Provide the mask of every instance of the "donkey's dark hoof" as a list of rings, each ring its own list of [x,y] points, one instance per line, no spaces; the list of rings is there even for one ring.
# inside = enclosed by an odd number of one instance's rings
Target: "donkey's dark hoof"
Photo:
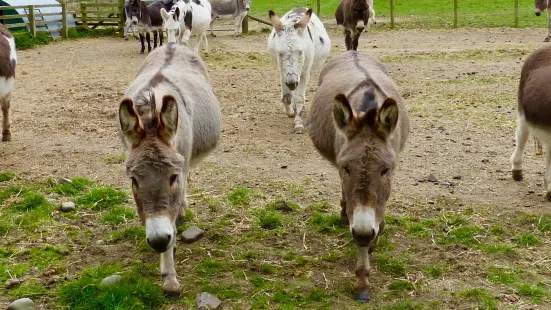
[[[549,42],[550,38],[551,37],[546,37],[543,42]]]
[[[517,181],[522,181],[523,179],[523,177],[522,170],[512,170],[512,175],[514,180]]]
[[[173,301],[175,301],[179,299],[180,297],[180,292],[169,292],[165,291],[164,293],[165,297]]]
[[[11,134],[3,134],[2,137],[2,142],[7,142],[11,141]]]
[[[549,202],[550,201],[551,203],[551,191],[548,191],[546,195],[546,196]]]
[[[140,54],[144,54],[144,51],[143,50],[138,53]]]
[[[370,301],[370,297],[368,293],[369,292],[357,292],[355,295],[355,300],[362,303],[366,303]]]

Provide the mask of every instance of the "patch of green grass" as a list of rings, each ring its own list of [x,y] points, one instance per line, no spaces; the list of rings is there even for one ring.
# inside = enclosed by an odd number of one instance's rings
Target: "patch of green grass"
[[[528,214],[523,212],[516,215],[515,222],[522,225],[530,225],[530,228],[536,228],[540,231],[545,233],[551,231],[551,214],[541,214],[543,215]]]
[[[17,196],[25,194],[28,190],[20,186],[11,186],[0,191],[0,204],[2,203],[9,198],[13,196]]]
[[[68,37],[72,39],[83,38],[93,38],[111,36],[117,36],[117,28],[111,27],[99,28],[95,29],[91,29],[83,27],[75,27],[73,28],[69,28],[68,33]]]
[[[481,243],[480,248],[485,254],[499,254],[513,257],[517,255],[516,251],[513,247],[509,245],[499,244],[482,244]]]
[[[15,178],[17,176],[13,173],[8,171],[9,172],[0,172],[0,182],[4,182],[9,181]]]
[[[53,185],[52,191],[61,195],[68,196],[73,196],[79,194],[93,184],[93,181],[85,178],[79,177],[75,177],[75,178]]]
[[[251,203],[254,192],[252,189],[244,188],[239,188],[241,189],[236,189],[232,191],[228,194],[226,198],[230,205],[235,206],[247,206]]]
[[[530,233],[524,233],[526,234],[519,235],[514,237],[513,240],[518,244],[525,247],[534,246],[538,246],[542,244],[542,243],[534,234]]]
[[[514,286],[514,290],[518,295],[531,298],[533,302],[537,304],[541,303],[543,297],[548,296],[548,291],[546,286],[543,282],[539,282],[534,285],[526,283],[520,283]]]
[[[123,154],[113,155],[112,155],[104,157],[104,162],[108,164],[121,164],[125,162],[126,158],[126,154],[122,153]]]
[[[126,201],[128,197],[127,194],[123,192],[110,187],[101,187],[99,188],[93,188],[87,193],[82,196],[77,198],[76,201],[77,204],[86,206],[98,211],[121,204]]]
[[[198,275],[203,276],[212,276],[224,270],[228,267],[228,265],[225,261],[224,263],[215,259],[211,258],[206,258],[203,260],[196,266],[195,271]]]
[[[272,202],[267,205],[266,210],[276,210],[285,213],[294,212],[299,210],[300,206],[296,203],[291,201],[285,200],[277,200]]]
[[[119,225],[127,222],[137,217],[136,211],[128,207],[124,206],[118,206],[110,209],[102,216],[101,221],[106,224],[115,225]]]
[[[39,248],[34,248],[29,251],[28,263],[33,266],[38,268],[39,270],[43,270],[51,266],[56,262],[65,258],[65,257],[68,252],[64,251],[62,248],[50,245],[46,245]]]
[[[519,278],[516,272],[513,270],[492,266],[487,269],[486,274],[486,278],[491,282],[497,284],[509,285],[517,282]]]
[[[60,287],[57,292],[60,303],[73,309],[87,310],[128,309],[159,309],[167,302],[155,278],[144,276],[143,272],[143,268],[135,268],[129,273],[123,273],[122,278],[117,284],[106,288],[100,288],[99,284],[103,278],[114,274],[122,270],[121,265],[100,265],[100,266],[84,270],[77,276],[75,280],[67,282]]]
[[[394,281],[389,284],[387,288],[392,291],[411,291],[415,289],[414,284],[409,281],[401,280],[399,281]]]
[[[145,229],[141,226],[133,226],[114,231],[110,236],[109,242],[114,243],[124,242],[125,241],[138,242],[145,239]]]
[[[49,204],[44,195],[37,193],[33,192],[29,192],[23,195],[23,201],[15,202],[12,206],[13,209],[20,212],[28,212],[32,210],[36,210],[49,207]]]
[[[439,242],[443,244],[462,244],[468,246],[474,246],[480,243],[476,238],[477,235],[482,232],[482,229],[476,226],[470,225],[466,225],[453,229],[445,235],[440,236]]]
[[[203,197],[203,201],[207,204],[210,210],[210,211],[215,212],[219,210],[222,206],[222,202],[218,199],[213,197]]]
[[[444,271],[444,267],[441,265],[430,265],[423,267],[423,272],[427,275],[433,278],[439,278],[443,275]]]
[[[459,295],[467,299],[476,303],[479,310],[480,309],[485,309],[492,310],[498,308],[498,302],[496,298],[492,294],[486,290],[482,288],[470,288],[460,292]]]
[[[275,211],[265,211],[258,219],[258,223],[261,228],[270,230],[278,228],[283,226],[283,221],[282,216]]]
[[[39,283],[34,283],[38,281],[30,281],[27,283],[25,283],[18,287],[9,290],[9,295],[11,299],[17,299],[26,297],[30,298],[34,298],[43,295],[50,294],[49,290],[45,287]]]
[[[326,214],[319,212],[315,212],[308,221],[310,227],[317,232],[329,234],[340,234],[346,232],[346,228],[342,226],[340,216],[335,215],[331,214]]]
[[[244,293],[238,289],[235,285],[222,285],[210,284],[201,287],[201,291],[210,293],[216,296],[222,300],[227,299],[238,299],[244,297]]]
[[[396,302],[389,306],[386,306],[379,309],[384,310],[419,310],[426,309],[423,305],[423,304],[416,303],[409,301],[405,301],[401,300]],[[436,309],[439,307],[432,307],[428,309]]]
[[[395,277],[402,277],[406,275],[407,265],[404,261],[397,258],[393,255],[385,254],[380,254],[375,257],[375,261],[380,271]]]
[[[6,280],[10,278],[10,275],[17,278],[21,277],[28,273],[31,269],[28,263],[22,263],[12,264],[4,263],[1,259],[0,262],[0,282],[4,283]]]

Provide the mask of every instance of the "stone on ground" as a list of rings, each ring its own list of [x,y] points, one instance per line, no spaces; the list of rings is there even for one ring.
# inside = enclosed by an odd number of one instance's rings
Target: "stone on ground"
[[[221,301],[215,296],[209,293],[205,292],[199,294],[196,301],[197,303],[197,308],[200,309],[216,309],[221,303]]]
[[[16,300],[9,305],[8,306],[8,310],[33,310],[35,309],[35,305],[33,301],[31,299],[27,298],[22,298],[17,300]]]

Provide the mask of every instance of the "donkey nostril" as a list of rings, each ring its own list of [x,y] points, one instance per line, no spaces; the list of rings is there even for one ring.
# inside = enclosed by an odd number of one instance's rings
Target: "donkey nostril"
[[[167,240],[170,244],[171,238],[172,237],[171,234],[167,234]]]

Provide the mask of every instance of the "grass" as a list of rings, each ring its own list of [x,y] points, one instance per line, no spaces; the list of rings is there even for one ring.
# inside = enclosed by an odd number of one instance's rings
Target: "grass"
[[[15,178],[17,176],[13,173],[8,171],[9,172],[0,172],[0,182],[6,182],[11,180]]]
[[[85,178],[80,177],[76,177],[72,179],[64,179],[60,182],[52,182],[53,187],[52,188],[52,192],[62,195],[67,196],[73,196],[79,194],[86,189],[90,187],[94,182]]]
[[[472,288],[461,291],[459,294],[462,297],[474,303],[478,309],[487,309],[489,310],[498,309],[498,303],[497,298],[493,296],[490,292],[485,289],[481,288]]]
[[[253,190],[246,188],[240,188],[238,189],[232,190],[227,196],[226,198],[228,202],[231,206],[241,206],[241,207],[249,205],[251,202],[254,192]]]
[[[82,196],[77,198],[76,201],[77,204],[92,208],[94,210],[103,210],[107,208],[116,206],[121,204],[127,200],[128,195],[121,191],[114,189],[110,187],[102,187],[98,188],[93,188],[87,193]]]
[[[130,220],[135,219],[137,215],[135,210],[125,206],[117,206],[108,210],[101,218],[101,222],[112,225],[116,226],[121,224],[126,223]]]
[[[412,3],[408,2],[395,1],[395,14],[396,28],[453,28],[453,1],[429,0],[418,0]],[[481,1],[475,0],[458,0],[458,26],[470,28],[507,27],[514,27],[514,3],[508,0]],[[316,12],[317,0],[289,0],[283,1],[255,0],[251,6],[251,15],[264,19],[268,19],[268,10],[273,9],[280,17],[294,7],[311,7]],[[519,27],[532,27],[547,28],[547,23],[545,16],[537,18],[534,14],[534,2],[530,0],[519,0]],[[378,23],[375,28],[383,27],[388,29],[390,16],[390,1],[380,1],[374,3]],[[320,15],[325,18],[334,19],[334,12],[340,0],[321,1]]]

